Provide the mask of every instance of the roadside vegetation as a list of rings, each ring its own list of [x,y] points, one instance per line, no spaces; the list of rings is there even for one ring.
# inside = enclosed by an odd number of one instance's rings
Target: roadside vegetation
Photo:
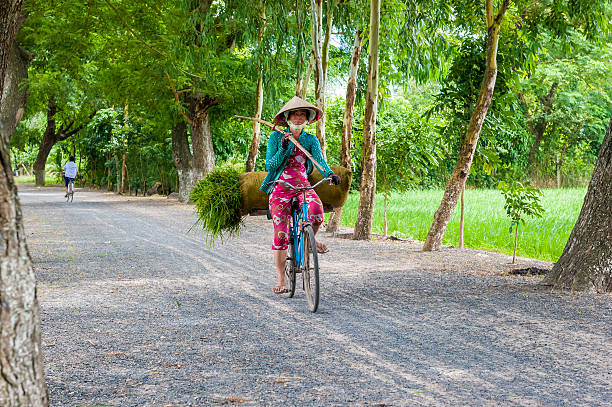
[[[519,229],[519,244],[516,256],[534,258],[549,261],[558,261],[580,211],[586,191],[586,188],[568,188],[566,189],[542,189],[543,197],[541,203],[545,210],[542,218],[527,218],[524,226]],[[500,191],[492,189],[467,189],[465,193],[465,212],[464,247],[489,250],[512,255],[514,236],[509,230],[510,222],[504,209],[504,199]],[[388,210],[388,235],[401,238],[424,241],[437,205],[443,194],[443,190],[415,190],[402,193],[396,192],[391,193]],[[352,227],[355,221],[359,197],[358,193],[351,193],[343,210],[342,225]],[[451,218],[443,241],[444,245],[458,246],[459,214],[457,210]],[[378,194],[376,202],[373,231],[378,234],[383,234],[383,196]]]

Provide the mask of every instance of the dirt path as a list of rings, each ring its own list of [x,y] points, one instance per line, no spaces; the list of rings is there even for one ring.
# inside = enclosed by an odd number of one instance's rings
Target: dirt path
[[[20,191],[29,246],[35,266],[41,310],[45,369],[53,406],[176,406],[237,405],[246,406],[315,405],[326,406],[501,405],[608,406],[612,396],[612,296],[552,294],[537,287],[538,278],[500,276],[510,257],[485,252],[447,248],[437,253],[422,253],[418,243],[382,241],[362,242],[322,235],[331,252],[321,257],[321,305],[318,314],[310,314],[302,291],[292,300],[273,295],[274,274],[270,247],[271,225],[263,218],[248,218],[241,236],[209,249],[201,232],[186,233],[194,221],[191,207],[164,199],[118,197],[112,194],[77,190],[73,205],[64,203],[62,189],[21,186]],[[543,263],[521,259],[521,266],[547,266]]]

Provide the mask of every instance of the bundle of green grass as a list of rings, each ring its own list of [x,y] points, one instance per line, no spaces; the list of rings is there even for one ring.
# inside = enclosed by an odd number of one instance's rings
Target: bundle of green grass
[[[195,206],[195,210],[198,220],[196,224],[202,227],[212,242],[219,237],[223,238],[237,235],[243,223],[243,217],[247,215],[265,215],[268,208],[268,195],[259,189],[267,173],[259,172],[240,173],[236,168],[229,166],[214,169],[195,186],[191,193],[190,200]],[[332,170],[342,178],[342,184],[335,186],[331,186],[326,182],[318,186],[315,190],[323,203],[325,212],[344,205],[347,197],[353,173],[343,167],[333,166]],[[319,172],[315,170],[308,178],[312,186],[322,178]]]

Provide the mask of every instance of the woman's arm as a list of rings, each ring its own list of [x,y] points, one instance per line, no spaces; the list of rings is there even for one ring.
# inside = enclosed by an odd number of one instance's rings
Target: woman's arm
[[[333,173],[323,156],[319,141],[316,136],[312,136],[313,140],[311,147],[310,152],[315,160],[326,172],[322,172],[319,170],[324,178],[327,177]]]
[[[270,135],[268,142],[266,156],[266,169],[269,171],[275,171],[279,169],[283,164],[285,159],[290,152],[292,146],[288,146],[290,147],[286,149],[281,148],[281,143],[282,133],[275,131]]]

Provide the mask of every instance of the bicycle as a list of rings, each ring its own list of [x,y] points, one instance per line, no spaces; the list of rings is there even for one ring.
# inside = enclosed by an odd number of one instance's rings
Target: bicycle
[[[319,304],[319,271],[318,258],[314,231],[311,224],[308,219],[308,209],[306,199],[306,191],[312,190],[325,181],[329,181],[331,186],[331,177],[320,180],[314,186],[304,187],[296,187],[283,180],[277,180],[269,183],[269,185],[283,184],[295,191],[301,192],[303,197],[301,208],[297,197],[293,197],[290,202],[291,212],[291,223],[289,241],[289,247],[285,266],[286,286],[289,298],[294,297],[296,286],[296,274],[302,274],[302,288],[305,292],[309,305],[310,312],[316,312]]]
[[[66,202],[71,202],[73,201],[74,191],[74,178],[70,178],[68,182],[68,191],[66,195]]]

